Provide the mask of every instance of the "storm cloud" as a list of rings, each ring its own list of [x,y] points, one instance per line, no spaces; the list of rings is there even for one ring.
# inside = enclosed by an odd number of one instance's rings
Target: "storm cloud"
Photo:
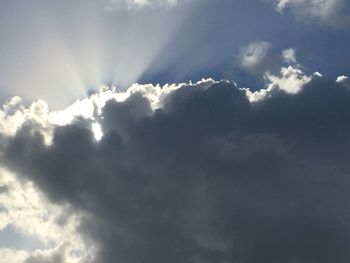
[[[261,99],[253,101],[248,97],[253,94],[231,82],[207,80],[194,84],[161,87],[145,86],[135,90],[122,100],[108,99],[89,117],[79,116],[67,124],[54,125],[50,141],[45,139],[43,125],[28,117],[12,135],[3,135],[1,146],[1,164],[24,180],[32,181],[55,204],[69,204],[73,209],[66,213],[66,218],[75,214],[84,215],[77,231],[96,253],[94,258],[83,259],[79,262],[145,262],[190,262],[195,263],[218,262],[348,262],[350,255],[349,155],[350,151],[350,93],[341,83],[315,75],[300,83],[300,89],[292,93],[280,86],[285,82],[276,82]],[[26,262],[66,262],[58,250],[52,252],[52,259],[48,261],[44,255],[28,258]],[[96,140],[90,124],[98,122],[104,135],[100,140]]]

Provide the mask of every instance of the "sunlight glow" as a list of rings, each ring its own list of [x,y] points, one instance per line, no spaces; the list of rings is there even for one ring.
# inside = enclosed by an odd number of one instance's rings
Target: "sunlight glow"
[[[80,1],[73,1],[68,4],[54,4],[50,1],[40,2],[40,8],[35,8],[25,1],[20,10],[14,5],[17,13],[27,13],[29,9],[33,18],[25,24],[16,27],[15,35],[36,35],[35,44],[31,41],[21,41],[21,48],[15,49],[11,54],[16,60],[5,57],[0,61],[0,73],[1,85],[5,87],[11,87],[13,93],[21,97],[25,101],[31,101],[41,99],[47,102],[52,109],[58,109],[68,106],[78,99],[84,98],[93,89],[105,83],[111,86],[116,85],[122,89],[125,89],[137,81],[158,62],[160,54],[164,52],[181,25],[188,12],[168,12],[168,8],[151,9],[124,9],[107,12],[104,7],[105,1],[94,0],[82,5]],[[3,42],[3,50],[12,50],[11,43],[19,41],[14,39]],[[131,1],[140,5],[144,2],[154,2],[152,1]],[[165,0],[170,4],[174,2],[173,0]]]
[[[97,141],[101,140],[101,139],[103,136],[103,134],[101,126],[97,123],[93,123],[92,126],[92,128],[91,128],[94,135],[95,140]]]

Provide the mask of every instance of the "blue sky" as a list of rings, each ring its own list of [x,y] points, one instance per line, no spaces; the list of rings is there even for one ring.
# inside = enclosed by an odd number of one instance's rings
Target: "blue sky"
[[[242,69],[237,58],[242,47],[257,41],[269,41],[273,55],[287,48],[295,48],[298,61],[307,73],[318,71],[331,78],[349,73],[349,31],[347,11],[349,7],[346,1],[338,0],[329,0],[324,2],[299,0],[281,1],[281,5],[271,0],[258,0],[238,1],[182,0],[174,3],[163,1],[128,2],[100,0],[78,1],[61,1],[57,2],[37,0],[23,1],[1,1],[0,12],[1,18],[0,31],[2,38],[0,45],[0,53],[2,58],[0,62],[0,96],[3,101],[15,95],[19,95],[28,100],[41,98],[49,101],[52,107],[66,106],[76,99],[84,96],[85,90],[96,89],[102,84],[112,84],[125,88],[134,82],[149,83],[174,83],[210,77],[233,80],[243,86],[248,86],[253,89],[263,88],[262,76]],[[271,62],[259,71],[271,70]],[[280,67],[276,61],[274,67]]]

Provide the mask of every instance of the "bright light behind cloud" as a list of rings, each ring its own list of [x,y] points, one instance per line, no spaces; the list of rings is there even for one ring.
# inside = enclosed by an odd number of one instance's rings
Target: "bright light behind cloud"
[[[28,121],[32,121],[39,124],[41,133],[44,135],[47,143],[51,143],[53,129],[58,126],[68,125],[78,118],[83,118],[92,122],[91,127],[98,141],[102,136],[101,126],[95,121],[101,113],[101,109],[105,106],[106,102],[110,100],[121,102],[128,98],[133,94],[138,93],[142,94],[149,99],[153,110],[161,107],[163,101],[168,94],[186,84],[184,83],[181,84],[168,84],[163,86],[148,84],[144,85],[134,84],[125,91],[118,90],[114,87],[101,86],[100,91],[83,100],[78,100],[64,110],[56,111],[49,111],[47,103],[41,100],[34,103],[27,108],[23,106],[21,98],[15,97],[6,103],[0,111],[0,134],[8,136],[14,136],[18,129]],[[197,83],[207,86],[215,82],[213,79],[207,79]]]
[[[20,127],[29,121],[31,121],[39,124],[39,130],[43,134],[47,144],[51,143],[54,128],[67,125],[73,122],[78,118],[82,118],[91,122],[91,129],[97,142],[102,138],[103,132],[98,121],[102,108],[106,105],[107,101],[114,100],[118,102],[123,102],[134,94],[141,94],[148,100],[153,111],[161,108],[168,95],[180,88],[187,85],[195,85],[191,83],[167,84],[163,86],[158,85],[146,84],[142,85],[138,84],[134,84],[124,91],[118,90],[114,87],[101,86],[98,92],[82,100],[78,100],[64,110],[56,111],[50,111],[46,102],[40,100],[34,103],[27,108],[22,105],[22,100],[18,97],[13,98],[3,106],[3,110],[0,110],[0,133],[9,136],[14,136]],[[298,93],[303,86],[313,78],[306,75],[300,69],[291,66],[282,68],[279,76],[273,75],[267,72],[265,76],[267,82],[266,87],[254,92],[249,89],[244,89],[248,98],[252,102],[258,101],[266,97],[276,90],[280,90],[292,94]],[[210,78],[201,80],[195,84],[203,88],[207,88],[218,82]]]
[[[87,249],[82,239],[77,232],[80,220],[80,216],[71,211],[69,206],[61,206],[52,204],[31,182],[20,181],[15,175],[3,169],[0,169],[0,180],[1,184],[0,199],[0,204],[1,210],[0,215],[0,235],[3,235],[4,230],[10,228],[19,234],[18,240],[9,239],[9,243],[3,244],[5,247],[0,248],[0,263],[22,263],[25,259],[32,258],[50,258],[50,255],[57,250],[61,250],[66,257],[67,262],[74,263],[85,257],[90,257],[88,253],[93,253],[93,247]],[[35,250],[18,250],[17,248],[21,246],[22,239],[28,239],[33,244],[37,243]]]
[[[344,263],[350,259],[350,195],[349,164],[350,148],[350,93],[348,32],[350,4],[345,0],[254,0],[250,1],[180,0],[2,0],[0,4],[0,201],[0,263],[234,263],[253,262]]]
[[[187,92],[200,95],[202,91],[221,92],[229,87],[230,92],[238,91],[243,100],[254,106],[263,101],[282,94],[289,96],[297,94],[306,88],[306,84],[317,78],[322,78],[317,73],[309,77],[298,68],[290,67],[282,67],[279,75],[266,74],[266,86],[259,91],[254,92],[248,89],[239,89],[235,83],[205,79],[196,83],[167,84],[163,86],[150,84],[146,85],[134,84],[125,91],[120,91],[115,88],[101,87],[100,91],[74,103],[62,111],[50,111],[47,104],[41,100],[28,107],[22,106],[20,98],[16,97],[5,104],[0,112],[0,121],[1,125],[0,136],[4,136],[6,142],[21,135],[20,128],[29,124],[32,128],[31,133],[39,132],[44,136],[46,144],[42,146],[45,155],[58,147],[67,147],[85,138],[64,141],[65,136],[61,137],[62,141],[52,141],[53,134],[62,130],[69,130],[71,124],[81,124],[91,131],[92,141],[88,149],[93,152],[105,154],[103,158],[108,158],[108,153],[99,152],[107,146],[103,133],[106,125],[114,125],[120,134],[127,142],[129,134],[122,129],[124,119],[132,125],[132,118],[161,116],[163,108],[172,113],[172,103],[178,103],[187,99],[182,92]],[[0,226],[0,235],[5,236],[8,230],[13,229],[19,233],[19,238],[0,250],[0,263],[7,263],[10,258],[13,263],[57,262],[64,263],[91,263],[106,245],[103,240],[101,247],[97,239],[93,241],[83,235],[83,229],[87,227],[93,234],[95,224],[107,225],[109,231],[111,226],[107,215],[98,215],[94,213],[94,209],[100,210],[102,204],[95,203],[98,198],[93,190],[92,195],[81,194],[74,196],[71,203],[56,200],[53,204],[39,189],[39,187],[51,187],[46,185],[46,179],[42,178],[44,185],[35,185],[30,181],[18,177],[4,169],[0,169],[0,205],[1,209]],[[229,246],[226,242],[209,227],[206,227],[204,233],[191,226],[190,238],[202,249],[213,251],[225,252]],[[70,160],[68,170],[75,165],[75,161],[83,165],[84,180],[75,181],[73,177],[71,182],[77,185],[71,190],[75,192],[85,188],[85,181],[90,180],[89,171],[85,170],[85,158],[91,154],[84,152],[85,148],[79,149],[79,143],[71,148],[75,153],[68,157],[76,156],[77,160]],[[100,180],[100,176],[93,171],[94,177],[104,190],[104,195],[114,194],[116,190]],[[111,105],[115,108],[111,116],[122,114],[117,123],[113,123],[105,113]],[[36,245],[35,249],[20,249],[19,245],[25,237],[32,241],[32,246]],[[128,230],[116,228],[115,231],[124,239],[130,238]],[[81,209],[72,209],[76,202],[82,201]],[[141,107],[144,100],[149,103],[150,109]],[[118,141],[121,137],[112,134],[109,138]],[[342,76],[336,81],[340,83],[346,80],[346,76]],[[117,108],[121,105],[130,110],[130,114],[122,108]],[[135,130],[135,134],[141,134],[145,131]],[[50,160],[43,165],[50,168]],[[98,228],[98,235],[105,230]],[[240,158],[245,158],[243,153],[239,153]],[[130,101],[134,103],[137,103],[130,107]],[[115,219],[109,219],[119,221],[119,216]],[[239,105],[245,108],[245,103]],[[206,107],[214,106],[209,103]],[[94,167],[94,160],[90,165]],[[118,147],[112,150],[119,151]],[[23,142],[20,138],[19,145]],[[111,177],[115,179],[113,172]],[[88,220],[94,218],[93,222]]]
[[[181,25],[189,13],[185,7],[174,12],[166,8],[129,10],[128,8],[119,10],[115,12],[108,12],[103,8],[108,2],[99,0],[93,0],[84,2],[76,1],[67,3],[59,1],[54,3],[50,1],[30,2],[25,1],[20,5],[10,2],[7,7],[9,13],[14,12],[19,16],[26,16],[29,12],[32,17],[28,20],[22,19],[14,23],[12,16],[2,15],[2,25],[0,31],[6,40],[2,45],[0,51],[7,50],[13,50],[4,54],[0,62],[0,87],[10,89],[15,94],[20,96],[26,101],[42,98],[49,103],[51,107],[58,108],[68,105],[78,98],[84,98],[90,90],[103,84],[116,85],[124,89],[139,79],[163,50]],[[141,6],[164,2],[168,6],[174,6],[178,1],[146,1],[132,0],[125,4]],[[35,42],[28,40],[28,36],[36,36]],[[109,4],[117,4],[124,1],[113,1]],[[17,47],[11,43],[22,43]]]
[[[92,126],[92,131],[96,140],[99,141],[103,136],[103,134],[101,126],[97,123],[93,123]]]
[[[299,92],[304,86],[306,84],[312,80],[313,76],[308,76],[301,71],[300,69],[291,67],[282,67],[280,71],[280,76],[273,75],[268,72],[264,75],[267,82],[267,87],[254,92],[253,92],[248,89],[246,91],[248,98],[252,103],[260,101],[273,96],[277,93],[281,91],[290,94],[295,94]]]

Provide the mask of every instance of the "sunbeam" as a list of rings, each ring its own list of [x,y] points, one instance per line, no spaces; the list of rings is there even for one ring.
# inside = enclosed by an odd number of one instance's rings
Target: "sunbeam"
[[[65,106],[77,99],[85,96],[88,91],[103,84],[116,85],[120,88],[125,88],[137,81],[142,74],[150,67],[154,60],[166,47],[169,40],[181,26],[180,21],[185,21],[190,12],[191,8],[178,8],[170,9],[165,7],[156,9],[150,7],[144,8],[105,9],[105,1],[88,1],[30,2],[16,1],[8,2],[5,15],[0,19],[10,27],[12,32],[7,32],[8,45],[19,45],[11,54],[5,54],[0,62],[0,70],[1,86],[12,87],[16,93],[26,100],[42,98],[49,102],[51,107],[55,108]],[[26,17],[29,9],[34,18],[18,21],[6,14],[15,12],[20,15]],[[35,35],[35,43],[27,41],[27,35]],[[23,34],[19,44],[15,34]],[[9,61],[6,56],[17,57],[16,61]],[[10,50],[6,47],[1,50]]]
[[[342,0],[6,0],[0,0],[0,263],[271,263],[350,262],[350,136],[350,1]]]

